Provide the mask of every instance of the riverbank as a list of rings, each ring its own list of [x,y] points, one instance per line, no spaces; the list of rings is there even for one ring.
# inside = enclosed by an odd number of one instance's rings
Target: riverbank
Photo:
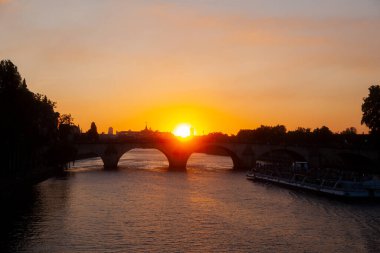
[[[0,177],[0,199],[3,201],[7,201],[11,200],[15,197],[20,193],[34,185],[39,183],[47,179],[64,173],[63,167],[55,167],[43,166],[38,169],[25,174],[12,176]]]

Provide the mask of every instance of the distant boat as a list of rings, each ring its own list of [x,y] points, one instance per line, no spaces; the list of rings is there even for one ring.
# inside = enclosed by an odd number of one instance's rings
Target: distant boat
[[[262,161],[258,161],[255,167],[250,170],[247,174],[247,179],[261,181],[270,182],[290,187],[326,194],[332,196],[354,199],[371,198],[380,198],[380,181],[378,177],[374,175],[328,168],[324,169],[310,169],[307,162],[299,161],[295,162],[290,166],[286,166],[276,163]]]

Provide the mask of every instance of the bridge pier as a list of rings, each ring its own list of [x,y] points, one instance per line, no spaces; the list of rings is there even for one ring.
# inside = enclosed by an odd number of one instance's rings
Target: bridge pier
[[[256,160],[254,156],[252,155],[244,155],[240,157],[239,161],[235,163],[235,160],[234,163],[234,169],[238,170],[242,170],[247,171],[251,169],[255,166]]]
[[[241,153],[236,153],[231,155],[234,165],[234,169],[237,170],[247,171],[251,169],[255,166],[256,161],[255,154],[252,149],[252,146],[250,145],[246,145]]]
[[[169,163],[169,170],[174,171],[186,171],[187,162],[191,154],[192,153],[186,152],[173,152],[171,155],[167,156]]]
[[[118,154],[113,153],[111,154],[106,154],[101,156],[102,162],[103,160],[104,168],[105,169],[117,169],[118,165],[118,164],[120,157]]]
[[[174,171],[186,171],[186,167],[187,161],[181,161],[176,160],[172,161],[169,161],[169,170]]]

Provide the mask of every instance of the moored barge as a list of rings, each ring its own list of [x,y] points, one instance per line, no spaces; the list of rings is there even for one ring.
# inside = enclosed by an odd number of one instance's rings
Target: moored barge
[[[306,190],[321,193],[332,196],[354,199],[376,198],[380,198],[380,181],[378,177],[373,175],[356,172],[339,170],[330,168],[320,169],[310,169],[307,162],[295,162],[290,166],[283,166],[279,164],[266,162],[262,161],[258,161],[255,167],[247,173],[247,179],[274,183],[298,189]]]

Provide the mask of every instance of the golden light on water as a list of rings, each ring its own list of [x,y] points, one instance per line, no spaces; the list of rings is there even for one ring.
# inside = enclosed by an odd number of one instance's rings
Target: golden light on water
[[[182,123],[178,125],[177,125],[175,129],[173,130],[173,134],[178,137],[186,138],[190,136],[191,134],[191,125],[190,125],[186,123]]]

